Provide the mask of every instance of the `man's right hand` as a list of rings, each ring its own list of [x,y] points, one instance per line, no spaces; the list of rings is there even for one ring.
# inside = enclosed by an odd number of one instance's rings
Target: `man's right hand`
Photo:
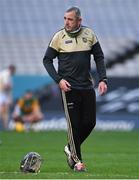
[[[71,90],[71,86],[69,82],[63,79],[59,82],[59,86],[61,89],[62,90],[66,92]]]

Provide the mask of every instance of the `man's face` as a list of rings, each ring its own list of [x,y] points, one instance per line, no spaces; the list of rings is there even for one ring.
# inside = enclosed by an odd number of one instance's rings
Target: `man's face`
[[[65,29],[69,32],[71,32],[77,29],[78,29],[81,24],[81,18],[77,17],[76,16],[75,12],[73,11],[69,12],[66,12],[64,16],[64,23]]]
[[[24,96],[24,97],[26,100],[30,100],[33,96],[31,92],[27,92]]]
[[[14,75],[16,70],[15,66],[12,66],[12,64],[9,68],[11,76],[12,75]]]

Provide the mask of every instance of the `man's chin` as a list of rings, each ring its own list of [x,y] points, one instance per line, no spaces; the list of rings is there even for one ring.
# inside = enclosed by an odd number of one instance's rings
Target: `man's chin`
[[[65,28],[65,30],[69,33],[73,30]]]

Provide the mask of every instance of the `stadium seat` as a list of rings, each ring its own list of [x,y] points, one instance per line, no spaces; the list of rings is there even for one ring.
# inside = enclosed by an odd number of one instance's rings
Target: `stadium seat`
[[[48,1],[44,0],[11,0],[13,1],[5,0],[1,0],[0,3],[0,64],[0,70],[8,66],[11,62],[17,66],[17,74],[42,74],[47,74],[43,66],[42,61],[46,48],[48,44],[53,33],[59,29],[63,26],[63,15],[66,9],[71,6],[78,6],[81,8],[83,19],[83,23],[84,25],[92,27],[98,36],[103,48],[104,53],[106,58],[106,62],[111,61],[119,54],[123,54],[128,49],[133,49],[133,42],[139,42],[138,38],[139,26],[138,20],[139,18],[139,13],[138,9],[139,1],[123,0],[109,1],[111,0],[88,0],[86,1],[82,0],[78,1],[78,0],[67,1],[65,5],[65,0],[60,0],[61,4],[59,1],[55,0]],[[139,75],[139,71],[134,71],[129,68],[129,72],[131,70],[131,74],[134,72],[135,75]],[[136,57],[130,60],[134,63],[138,63],[138,59],[136,62]],[[117,75],[114,70],[109,70],[110,74]],[[127,65],[123,63],[122,66],[127,68]],[[120,68],[117,64],[119,73]]]

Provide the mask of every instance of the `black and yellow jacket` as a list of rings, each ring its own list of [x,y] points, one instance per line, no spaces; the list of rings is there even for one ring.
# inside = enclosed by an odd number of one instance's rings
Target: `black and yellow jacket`
[[[39,109],[40,107],[39,108],[39,103],[37,99],[36,98],[32,98],[28,100],[27,100],[23,98],[19,99],[19,100],[17,104],[19,106],[21,113],[21,115],[26,115],[31,113],[34,112],[34,111]]]
[[[65,79],[66,80],[70,83],[72,88],[81,89],[89,89],[93,87],[91,72],[91,64],[90,66],[91,55],[93,54],[100,80],[106,79],[106,71],[104,63],[104,56],[101,48],[96,36],[92,30],[90,28],[82,26],[80,31],[76,37],[70,37],[68,33],[63,29],[62,29],[56,33],[55,34],[50,42],[43,60],[43,63],[50,76],[58,83],[59,83],[61,79]],[[58,72],[54,69],[53,60],[57,57],[58,59]]]

